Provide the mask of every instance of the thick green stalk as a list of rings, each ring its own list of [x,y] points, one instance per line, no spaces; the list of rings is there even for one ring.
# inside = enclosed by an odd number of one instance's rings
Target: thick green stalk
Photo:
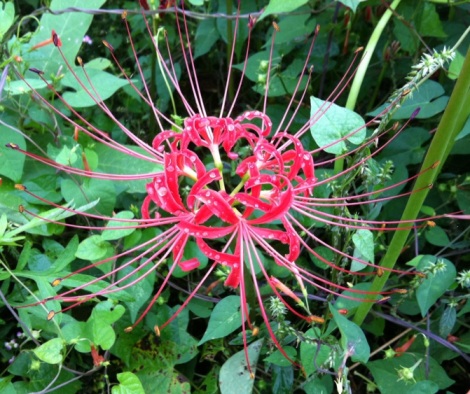
[[[378,42],[389,20],[393,14],[393,11],[397,8],[401,1],[402,0],[395,0],[393,2],[382,16],[374,30],[368,42],[353,81],[345,107],[351,110],[355,108],[360,89],[362,85],[365,75]],[[344,159],[336,159],[334,169],[336,174],[342,171],[344,167]]]
[[[402,216],[403,221],[416,219],[429,190],[428,186],[434,182],[454,143],[456,137],[470,113],[469,97],[470,93],[470,50],[469,50],[460,74],[447,106],[432,141],[421,168],[422,173],[417,180]],[[386,269],[393,268],[406,242],[410,231],[408,222],[398,226],[404,228],[395,232],[387,251],[381,262],[380,266]],[[373,303],[364,301],[359,307],[354,317],[354,321],[359,325],[363,322]],[[381,292],[391,272],[384,270],[383,276],[374,278],[371,289],[372,292]]]
[[[354,110],[359,93],[362,84],[371,59],[381,35],[394,11],[398,6],[402,0],[395,0],[393,2],[382,16],[374,30],[365,49],[363,56],[354,78],[348,98],[346,105],[347,109]]]

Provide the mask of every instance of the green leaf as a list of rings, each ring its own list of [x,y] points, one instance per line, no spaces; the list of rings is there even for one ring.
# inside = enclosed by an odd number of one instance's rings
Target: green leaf
[[[241,350],[228,359],[221,368],[219,378],[220,390],[222,394],[228,394],[251,393],[252,391],[255,380],[250,374],[247,364],[246,356],[244,350]],[[247,351],[251,369],[254,372],[256,372],[256,367],[263,342],[263,339],[259,339],[248,346]]]
[[[461,209],[466,214],[470,214],[470,191],[466,190],[462,190],[458,189],[456,195],[457,202],[460,210]]]
[[[427,367],[425,362],[421,362],[414,371],[414,378],[417,383],[415,384],[409,382],[407,383],[400,379],[397,371],[404,368],[411,368],[418,360],[423,358],[422,354],[407,353],[397,358],[373,361],[366,364],[371,372],[375,382],[378,386],[380,393],[385,394],[407,393],[414,392],[416,386],[416,393],[435,393],[440,389],[442,390],[450,386],[454,381],[448,377],[444,369],[440,366],[436,360],[431,357],[429,359],[429,367]],[[420,391],[423,386],[423,385],[432,391]],[[432,384],[421,382],[429,382],[430,380]]]
[[[444,247],[450,245],[451,243],[446,233],[441,227],[437,226],[433,227],[430,227],[426,229],[425,236],[426,240],[433,245],[438,246]]]
[[[0,378],[0,392],[2,392],[4,394],[17,394],[17,392],[11,381],[13,379],[13,375],[8,376],[3,378]],[[0,17],[1,19],[1,15]]]
[[[310,99],[311,107],[311,117],[314,121],[310,129],[312,136],[317,144],[320,148],[325,147],[323,150],[336,155],[344,153],[347,149],[346,140],[353,144],[358,145],[364,141],[366,135],[365,122],[358,114],[348,109],[339,106],[333,103],[327,102],[312,96]]]
[[[340,314],[333,305],[329,304],[329,308],[338,327],[341,333],[341,344],[344,352],[350,352],[352,361],[358,361],[364,363],[368,361],[370,354],[370,348],[364,333],[361,328]]]
[[[88,338],[92,344],[100,347],[104,350],[108,350],[114,345],[116,338],[116,334],[112,324],[116,322],[125,312],[125,308],[121,305],[114,306],[110,300],[101,302],[93,309],[92,314],[86,323],[83,333],[84,337]],[[76,345],[80,351],[90,351],[90,343],[86,341],[83,341]]]
[[[464,125],[462,129],[456,138],[456,140],[459,140],[465,137],[470,134],[470,118],[468,118]]]
[[[0,123],[0,175],[7,177],[16,182],[19,183],[23,175],[23,170],[26,156],[20,152],[10,148],[6,147],[7,144],[12,143],[17,145],[24,150],[26,149],[26,143],[24,137],[20,134],[14,131],[15,130]]]
[[[129,311],[132,321],[135,321],[138,314],[142,306],[148,302],[153,293],[155,282],[155,267],[152,261],[146,260],[142,260],[142,263],[137,266],[134,264],[128,267],[122,268],[119,270],[118,279],[122,279],[125,275],[130,275],[133,270],[137,271],[127,279],[121,283],[121,287],[133,282],[135,283],[129,288],[134,299],[133,301],[126,302],[126,306]]]
[[[203,300],[196,298],[192,298],[187,307],[188,309],[198,317],[204,318],[208,318],[211,315],[214,304],[211,302]]]
[[[456,308],[451,306],[447,306],[442,315],[439,322],[439,335],[444,338],[446,338],[452,331],[455,325],[457,315]]]
[[[427,80],[415,91],[409,97],[393,115],[392,119],[396,120],[403,119],[409,119],[414,112],[418,109],[420,110],[416,117],[418,119],[426,119],[431,117],[444,111],[448,101],[448,96],[442,96],[445,92],[443,87],[437,82],[431,80]],[[376,116],[386,108],[386,104],[367,114],[372,116]]]
[[[25,78],[24,80],[13,81],[9,83],[4,87],[5,91],[11,95],[18,95],[27,93],[31,91],[31,89],[38,90],[46,87],[46,83],[42,80],[29,78]]]
[[[386,158],[401,166],[405,166],[411,164],[418,164],[423,161],[426,150],[423,146],[431,137],[431,136],[428,130],[420,127],[408,127],[405,133],[400,133],[382,152],[380,156],[382,160]]]
[[[75,255],[78,249],[79,244],[79,240],[76,234],[69,242],[66,247],[53,264],[54,272],[60,272],[66,267],[75,259]]]
[[[263,360],[266,362],[268,362],[278,366],[285,367],[290,366],[291,362],[279,351],[281,350],[276,350]],[[284,346],[283,349],[291,360],[295,360],[297,356],[297,352],[296,349],[291,346]]]
[[[336,0],[338,1],[344,5],[349,8],[354,12],[356,12],[357,6],[362,2],[367,0]]]
[[[162,166],[154,162],[157,158],[151,157],[141,148],[133,146],[124,145],[124,147],[132,151],[137,152],[135,156],[131,154],[122,153],[104,145],[100,144],[93,148],[99,158],[99,171],[111,174],[126,175],[141,174],[149,174],[148,180],[145,179],[132,181],[120,181],[119,185],[126,188],[128,193],[146,193],[145,185],[152,179],[155,174],[162,171]],[[147,160],[137,157],[137,153],[150,158]]]
[[[65,324],[61,327],[61,331],[63,339],[65,340],[67,344],[72,345],[77,345],[83,337],[83,333],[86,323],[72,320],[72,322]]]
[[[195,40],[196,44],[194,57],[196,58],[201,56],[209,52],[220,36],[217,29],[216,22],[216,18],[209,18],[204,20],[199,23],[197,28]]]
[[[304,367],[307,377],[318,372],[317,367],[322,367],[327,361],[330,357],[332,350],[329,346],[323,345],[318,346],[320,342],[316,343],[307,342],[302,341],[300,345],[300,359],[301,363]],[[315,328],[311,328],[304,333],[305,337],[310,338],[314,340],[318,340],[321,334],[319,329]],[[311,362],[315,359],[315,363]]]
[[[292,365],[287,366],[285,367],[281,367],[276,365],[272,365],[270,369],[271,369],[273,377],[274,382],[272,392],[274,394],[288,394],[292,393],[292,389],[294,382],[294,369]]]
[[[448,77],[453,80],[455,80],[460,74],[464,61],[465,57],[464,56],[461,52],[457,51],[455,53],[455,57],[452,61],[449,67],[448,72]]]
[[[355,246],[354,257],[374,264],[374,240],[372,232],[370,230],[362,229],[358,229],[352,237],[353,242]],[[355,260],[352,260],[351,269],[354,273],[368,267],[364,264]]]
[[[278,46],[281,44],[288,44],[297,43],[303,40],[311,34],[311,32],[315,30],[316,20],[311,17],[311,14],[307,13],[300,15],[288,15],[283,17],[278,24],[280,31],[277,32],[275,38],[275,45]],[[265,45],[269,46],[270,42]]]
[[[419,19],[418,32],[421,36],[434,37],[439,37],[443,38],[447,36],[444,30],[438,14],[436,10],[436,5],[429,2],[424,2],[422,12],[420,12]]]
[[[4,35],[8,30],[10,28],[14,21],[15,15],[15,11],[13,2],[6,2],[4,5],[2,1],[2,3],[0,3],[0,40],[1,42]]]
[[[72,166],[77,161],[78,157],[77,153],[75,148],[71,149],[67,146],[64,146],[60,149],[56,149],[52,147],[48,147],[48,152],[52,158],[53,157],[56,162],[63,165]]]
[[[92,235],[82,241],[79,245],[77,250],[75,254],[76,257],[85,260],[94,261],[103,258],[108,250],[110,244],[102,239],[101,235]]]
[[[2,238],[6,230],[8,222],[7,219],[7,215],[3,213],[0,217],[0,239]]]
[[[72,89],[76,92],[67,91],[63,93],[64,100],[71,106],[75,108],[82,108],[96,105],[96,102],[101,102],[113,95],[116,91],[129,83],[126,79],[122,79],[104,71],[92,68],[86,70],[86,71],[91,82],[91,86],[84,73],[82,67],[74,69],[75,75],[67,73],[61,81],[63,85]],[[84,83],[88,90],[88,92],[84,89],[76,79],[75,74]],[[94,98],[89,95],[92,93]]]
[[[290,12],[294,10],[307,3],[308,3],[308,0],[270,0],[269,4],[265,9],[263,13],[258,20],[261,20],[267,16],[274,14]]]
[[[25,224],[6,233],[7,236],[12,237],[23,232],[27,232],[35,234],[39,232],[34,231],[35,227],[44,226],[47,222],[47,220],[51,220],[58,221],[68,217],[74,216],[76,213],[68,211],[62,208],[56,208],[40,213],[40,217],[35,217]],[[98,201],[93,201],[80,207],[73,209],[78,212],[83,212],[94,207]],[[70,203],[63,206],[67,208],[73,205]]]
[[[136,222],[128,222],[120,220],[110,220],[106,226],[106,228],[101,235],[102,239],[107,241],[119,239],[131,234],[135,231]],[[134,219],[134,214],[130,211],[122,211],[117,214],[113,216],[113,219]],[[119,228],[120,227],[133,227],[131,228]],[[116,227],[118,229],[112,229]]]
[[[60,338],[55,338],[48,341],[37,348],[33,350],[34,354],[41,360],[49,364],[58,364],[63,361],[64,341]]]
[[[44,13],[40,21],[40,25],[30,41],[30,45],[33,46],[46,40],[51,38],[51,33],[54,29],[63,43],[61,49],[69,63],[73,64],[81,46],[83,45],[82,40],[86,34],[93,18],[92,13],[67,12],[58,15],[54,15],[49,13]],[[29,65],[29,67],[35,67],[45,72],[45,76],[55,75],[59,69],[66,70],[65,63],[59,54],[57,48],[52,45],[48,45],[25,55],[24,59]],[[83,0],[53,0],[50,4],[50,10],[55,11],[70,8],[77,8],[83,7]],[[105,2],[105,0],[87,0],[86,7],[90,9],[99,9]]]
[[[335,255],[335,253],[329,248],[325,246],[319,246],[313,249],[314,253],[309,253],[309,256],[312,262],[318,267],[322,269],[327,269],[329,266],[324,262],[325,260],[330,262],[334,261]]]
[[[144,389],[138,377],[130,372],[125,372],[117,374],[117,378],[120,384],[112,387],[112,394],[145,394]]]
[[[113,181],[90,178],[85,178],[81,185],[70,179],[64,179],[61,184],[61,192],[64,198],[68,202],[73,202],[77,205],[84,205],[91,201],[97,201],[95,209],[103,215],[111,215],[115,206],[116,196],[116,191]]]
[[[307,394],[330,394],[334,392],[333,387],[333,380],[330,375],[326,375],[322,376],[318,374],[307,381],[303,388]]]
[[[86,69],[91,68],[99,70],[103,70],[112,67],[113,64],[109,59],[100,57],[96,57],[91,60],[85,64]]]
[[[239,296],[231,295],[233,296],[228,296],[221,300],[215,307],[209,320],[208,326],[204,335],[198,344],[198,346],[210,340],[218,338],[222,338],[233,332],[242,325],[241,310],[241,300]]]
[[[426,315],[430,307],[434,305],[439,298],[445,293],[454,282],[456,278],[456,270],[454,265],[448,260],[444,258],[437,258],[434,256],[424,255],[417,267],[418,272],[428,269],[431,265],[435,264],[438,268],[435,273],[428,273],[426,278],[417,289],[416,294],[417,299],[420,310],[423,317]]]

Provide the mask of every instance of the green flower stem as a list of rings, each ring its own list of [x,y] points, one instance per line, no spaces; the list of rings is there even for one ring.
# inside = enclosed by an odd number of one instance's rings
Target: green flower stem
[[[374,30],[365,49],[364,54],[361,60],[353,81],[348,97],[347,102],[345,106],[347,109],[354,110],[357,100],[365,75],[370,63],[371,59],[381,35],[393,13],[393,11],[397,8],[401,1],[402,0],[394,0],[387,10],[382,16]],[[344,167],[344,159],[336,159],[334,167],[335,173],[338,173],[342,171]]]
[[[452,147],[456,137],[461,130],[465,121],[470,114],[470,48],[467,54],[459,77],[425,158],[421,169],[422,173],[417,180],[402,216],[401,220],[415,220],[424,202],[429,190],[428,186],[434,182]],[[386,269],[393,268],[407,240],[410,231],[408,223],[403,223],[397,227],[402,227],[404,230],[397,230],[394,235],[385,255],[382,260],[380,266]],[[373,304],[369,302],[363,302],[358,308],[354,317],[354,321],[358,325],[362,324]],[[383,276],[374,278],[370,291],[374,292],[381,292],[391,272],[384,270]]]

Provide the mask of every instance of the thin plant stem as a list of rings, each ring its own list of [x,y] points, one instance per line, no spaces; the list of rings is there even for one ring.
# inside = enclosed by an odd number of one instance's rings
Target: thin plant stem
[[[461,130],[470,113],[469,97],[470,91],[470,48],[466,56],[461,72],[451,96],[447,107],[443,115],[422,165],[422,174],[418,177],[401,219],[403,221],[415,220],[424,202],[429,190],[427,186],[433,184],[453,145],[456,137]],[[386,268],[383,275],[374,279],[370,290],[373,292],[382,290],[389,277],[389,269],[393,268],[407,240],[410,230],[404,229],[395,232],[387,251],[381,262],[381,267]],[[372,303],[363,302],[359,307],[354,317],[355,324],[361,325],[371,308]],[[429,171],[423,171],[423,169],[434,167]],[[400,227],[406,227],[403,223]]]

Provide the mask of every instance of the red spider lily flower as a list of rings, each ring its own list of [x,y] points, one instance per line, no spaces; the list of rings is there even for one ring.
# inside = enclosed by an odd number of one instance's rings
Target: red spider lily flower
[[[145,81],[125,14],[122,19],[129,33],[130,44],[143,85],[143,90],[139,89],[120,64],[111,45],[105,42],[118,68],[138,95],[149,107],[159,127],[151,145],[142,141],[117,118],[103,101],[91,82],[82,61],[78,60],[85,76],[83,81],[63,55],[60,39],[54,31],[51,38],[69,70],[83,89],[103,112],[140,150],[136,151],[116,141],[71,107],[54,86],[48,84],[49,88],[72,115],[64,114],[38,95],[49,108],[70,123],[76,140],[78,133],[84,133],[97,142],[117,151],[154,164],[163,169],[152,173],[129,174],[113,174],[96,171],[89,165],[86,154],[82,156],[83,166],[77,167],[53,160],[44,155],[28,152],[10,144],[15,149],[36,160],[66,173],[90,178],[116,181],[147,180],[146,195],[141,207],[141,219],[123,219],[79,211],[50,202],[19,185],[20,189],[41,201],[91,220],[110,221],[117,225],[113,229],[158,227],[161,231],[154,238],[111,257],[101,260],[54,281],[54,285],[64,284],[75,275],[114,260],[128,257],[125,262],[82,285],[71,288],[41,302],[55,300],[70,303],[62,312],[96,297],[105,296],[130,288],[155,270],[166,268],[167,273],[151,301],[128,330],[132,330],[146,316],[169,283],[177,267],[186,272],[196,272],[202,264],[197,257],[184,258],[189,241],[194,241],[211,263],[200,280],[174,315],[156,330],[160,331],[175,319],[219,267],[226,269],[225,285],[239,292],[241,300],[242,334],[247,359],[247,328],[257,329],[252,320],[257,312],[264,323],[272,341],[282,354],[290,360],[272,328],[260,285],[266,283],[271,293],[281,301],[291,313],[309,324],[323,323],[324,319],[310,313],[308,298],[311,289],[337,296],[362,301],[364,295],[375,294],[328,279],[297,261],[303,249],[336,272],[353,277],[380,276],[384,269],[367,260],[330,245],[317,234],[307,222],[315,221],[324,225],[352,230],[394,231],[404,222],[370,220],[347,214],[348,210],[356,212],[359,207],[386,201],[392,197],[378,197],[381,193],[408,182],[416,176],[393,185],[344,197],[316,197],[315,190],[355,171],[384,148],[402,129],[393,128],[383,131],[352,151],[317,164],[313,158],[320,150],[308,150],[300,139],[328,110],[354,74],[352,67],[319,111],[298,130],[292,131],[292,124],[300,106],[294,107],[296,95],[301,103],[307,91],[301,88],[302,77],[310,78],[308,63],[313,46],[314,38],[293,95],[279,124],[276,128],[266,113],[273,48],[269,60],[263,109],[246,111],[233,117],[235,103],[227,110],[227,87],[219,116],[208,115],[203,102],[203,95],[198,82],[184,13],[176,17],[176,23],[189,80],[193,91],[192,105],[178,82],[168,43],[168,53],[162,52],[152,37],[157,58],[188,114],[181,127],[155,106]],[[346,169],[327,178],[319,179],[316,174],[318,169],[375,144],[375,140],[392,130],[396,132],[388,141]],[[263,260],[267,256],[295,280],[292,288],[273,276]],[[318,253],[313,245],[327,247],[343,260],[360,264],[368,269],[354,270]],[[258,311],[254,314],[249,311],[248,289],[253,289]],[[106,227],[56,222],[69,227],[103,231]],[[255,20],[250,20],[243,74],[247,65],[250,39]],[[393,288],[375,295],[377,301],[404,290]],[[364,130],[360,128],[329,145],[341,144],[348,138]],[[100,290],[89,291],[93,284],[104,283]],[[237,100],[243,80],[237,87],[233,103]],[[408,224],[410,228],[420,227],[420,220]],[[337,215],[329,208],[336,208],[345,213]],[[46,82],[41,70],[32,69]],[[32,211],[23,207],[23,212],[35,216]],[[147,2],[140,1],[141,7],[147,9]],[[140,271],[145,272],[134,280],[134,275]],[[59,311],[50,311],[50,319]],[[296,303],[293,307],[286,296]]]

